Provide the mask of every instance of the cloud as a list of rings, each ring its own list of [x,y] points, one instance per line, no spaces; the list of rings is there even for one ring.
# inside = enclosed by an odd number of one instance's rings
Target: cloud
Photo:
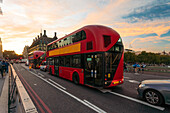
[[[136,38],[131,41],[129,45],[131,46],[128,48],[131,48],[135,50],[139,50],[139,47],[141,50],[141,48],[146,51],[152,51],[159,52],[164,50],[169,51],[170,49],[169,50],[170,46],[170,36],[168,37],[162,38],[159,36],[148,36],[150,37],[140,38]],[[155,49],[156,48],[158,49]]]
[[[62,37],[86,25],[93,24],[98,24],[108,26],[114,29],[120,34],[123,39],[125,46],[129,45],[132,40],[136,43],[144,41],[144,40],[138,38],[144,38],[149,41],[149,40],[155,43],[159,43],[159,40],[153,41],[155,37],[163,36],[169,31],[170,27],[170,23],[169,19],[163,18],[157,18],[160,14],[156,16],[153,20],[149,19],[147,21],[140,21],[133,23],[129,22],[133,17],[140,18],[131,14],[145,14],[143,13],[151,11],[157,7],[163,11],[167,11],[165,6],[169,6],[168,2],[164,0],[162,2],[151,0],[152,1],[144,0],[140,1],[128,0],[74,0],[31,0],[27,1],[23,0],[12,0],[8,1],[4,1],[2,6],[3,12],[3,16],[0,16],[0,37],[2,37],[3,44],[5,49],[12,47],[11,48],[15,45],[20,46],[20,54],[24,47],[24,43],[31,46],[32,39],[38,35],[42,30],[47,29],[47,36],[52,37],[54,36],[54,32],[57,32],[58,38]],[[160,37],[163,39],[168,40],[168,37]],[[130,16],[127,18],[121,18],[125,16],[125,17]],[[146,13],[146,17],[150,14]],[[28,40],[26,43],[23,41]],[[134,43],[131,44],[134,46]],[[145,15],[143,15],[144,19]],[[153,39],[150,37],[154,37]],[[15,40],[15,42],[11,41]]]
[[[119,23],[115,23],[109,26],[113,26],[112,28],[116,30],[121,36],[122,37],[126,39],[127,37],[130,38],[135,38],[137,36],[149,34],[151,35],[152,33],[153,37],[155,34],[155,36],[157,35],[159,36],[167,32],[168,30],[169,32],[170,26],[170,21],[152,21],[154,22],[140,23],[133,23],[133,24],[125,22]],[[115,26],[117,27],[114,27]]]
[[[155,1],[145,6],[139,7],[140,8],[135,8],[134,11],[127,15],[122,17],[124,19],[129,19],[129,22],[133,23],[140,22],[147,20],[149,20],[153,21],[155,19],[167,18],[170,17],[170,13],[169,15],[170,9],[170,3],[169,5],[170,1],[168,0],[164,0],[160,1],[158,0],[156,1]]]
[[[165,37],[170,36],[170,29],[167,33],[163,34],[162,33],[160,37]]]

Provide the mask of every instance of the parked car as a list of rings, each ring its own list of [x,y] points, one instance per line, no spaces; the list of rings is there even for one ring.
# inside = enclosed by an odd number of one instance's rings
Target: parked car
[[[137,89],[139,97],[143,98],[145,100],[149,103],[155,105],[169,104],[170,106],[170,79],[166,80],[145,80],[140,83],[138,89]]]
[[[27,62],[26,60],[25,64],[27,67],[29,64],[29,60],[27,58]]]
[[[27,59],[21,59],[21,62],[19,63],[26,63],[27,61]]]
[[[47,71],[47,68],[46,61],[43,61],[40,66],[40,70],[45,71]]]

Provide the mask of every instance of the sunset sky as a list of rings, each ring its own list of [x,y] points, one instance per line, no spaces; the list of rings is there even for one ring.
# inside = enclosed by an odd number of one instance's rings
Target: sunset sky
[[[22,54],[23,49],[26,44],[30,46],[34,38],[43,30],[47,30],[47,36],[52,37],[54,36],[54,32],[57,32],[58,39],[67,34],[68,34],[86,25],[90,25],[95,24],[104,25],[112,28],[118,32],[122,38],[125,48],[130,48],[137,51],[160,52],[165,51],[170,53],[170,0],[3,0],[2,4],[0,0],[0,1],[0,5],[3,15],[0,15],[0,36],[2,40],[3,44],[3,50],[14,50],[18,54]]]

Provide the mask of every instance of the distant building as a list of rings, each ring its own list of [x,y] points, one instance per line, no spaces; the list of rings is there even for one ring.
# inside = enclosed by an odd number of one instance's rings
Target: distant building
[[[43,36],[41,32],[39,37],[39,34],[37,37],[36,36],[34,40],[33,38],[33,43],[31,45],[28,50],[28,53],[32,53],[34,51],[38,50],[42,51],[46,51],[46,45],[51,42],[57,39],[56,32],[55,33],[53,38],[51,38],[47,37],[46,32],[46,30],[44,30],[44,32]]]
[[[135,51],[130,49],[126,49],[124,50],[125,54],[127,52],[135,53]]]
[[[142,51],[135,51],[131,49],[125,49],[124,52],[127,53],[125,52],[135,53],[135,55],[137,55],[141,54]]]
[[[25,46],[23,52],[22,52],[24,59],[28,59],[28,54],[29,46]]]
[[[16,51],[10,50],[4,50],[3,55],[5,59],[14,59],[18,58],[16,53],[14,52]]]
[[[2,48],[2,42],[0,37],[0,59],[3,59],[3,55]]]
[[[161,54],[162,55],[168,55],[168,52],[167,54],[164,50]]]
[[[142,53],[141,51],[137,51],[136,50],[135,55],[138,55]]]

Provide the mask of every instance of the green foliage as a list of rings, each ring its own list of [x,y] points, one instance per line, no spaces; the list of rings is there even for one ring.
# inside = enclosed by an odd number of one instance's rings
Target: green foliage
[[[125,62],[132,63],[136,62],[137,60],[136,61],[137,58],[135,54],[135,53],[128,52],[124,54],[124,58]]]
[[[142,51],[141,54],[137,55],[134,54],[136,53],[129,53],[131,52],[124,53],[124,61],[128,63],[133,63],[137,62],[142,63],[157,64],[163,64],[161,63],[166,64],[168,64],[166,65],[170,64],[170,56],[166,55],[162,55],[155,53],[150,53],[152,52],[147,53],[146,51]]]

